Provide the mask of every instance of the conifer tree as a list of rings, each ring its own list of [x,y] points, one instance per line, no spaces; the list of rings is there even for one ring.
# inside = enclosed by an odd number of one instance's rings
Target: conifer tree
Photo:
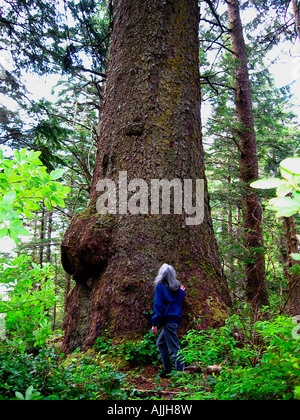
[[[200,123],[200,102],[198,50],[198,4],[187,0],[172,2],[157,0],[135,1],[115,1],[115,13],[105,100],[89,207],[82,213],[74,217],[62,243],[62,259],[65,270],[74,276],[77,284],[68,297],[64,349],[69,351],[81,345],[88,346],[94,343],[95,339],[106,330],[112,335],[130,336],[144,333],[150,326],[148,316],[152,309],[153,291],[153,281],[160,265],[165,262],[174,266],[182,283],[187,286],[187,305],[184,309],[184,329],[192,325],[193,320],[202,318],[199,328],[222,322],[230,299],[222,271],[210,216],[210,210],[205,180],[204,187],[204,222],[196,226],[186,226],[184,214],[116,214],[101,216],[96,210],[98,180],[109,177],[117,186],[120,171],[127,171],[128,181],[138,178],[150,183],[151,179],[205,179]]]
[[[239,8],[239,4],[238,0],[227,0],[228,9],[229,27],[234,60],[235,94],[236,110],[237,118],[239,125],[238,129],[240,164],[240,179],[243,185],[243,196],[242,200],[243,216],[244,243],[248,257],[245,266],[245,287],[246,297],[254,309],[258,307],[269,303],[266,282],[264,249],[263,245],[262,222],[262,209],[260,201],[256,193],[250,188],[250,183],[258,178],[258,161],[252,104],[251,89],[248,70],[248,63]]]

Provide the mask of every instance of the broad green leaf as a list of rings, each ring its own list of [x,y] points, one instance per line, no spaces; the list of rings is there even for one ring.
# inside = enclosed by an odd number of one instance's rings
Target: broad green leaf
[[[32,216],[32,212],[27,209],[29,208],[25,208],[24,207],[23,212],[26,218],[30,218]]]
[[[20,152],[16,149],[14,151],[14,155],[15,159],[19,162],[21,162]]]
[[[278,212],[276,214],[276,218],[283,217],[289,217],[295,214],[299,211],[300,211],[300,203],[290,197],[277,197],[270,200],[269,204],[266,208],[270,210]]]
[[[23,148],[20,152],[20,157],[21,161],[24,161],[26,159],[27,153],[27,149]]]
[[[0,239],[6,236],[8,236],[8,231],[7,227],[3,227],[5,228],[0,229]]]
[[[33,387],[32,385],[28,387],[25,393],[25,400],[30,400],[31,397],[33,392]]]
[[[1,162],[1,166],[4,170],[5,169],[5,173],[7,173],[6,171],[7,171],[11,170],[12,166],[16,165],[15,164],[15,161],[6,159]]]
[[[0,192],[1,190],[1,189],[6,190],[9,188],[9,184],[7,180],[7,175],[4,173],[0,173]]]
[[[25,400],[24,397],[20,392],[16,391],[15,394],[16,397],[20,400]]]
[[[63,198],[64,199],[66,199],[68,194],[70,193],[71,189],[70,187],[64,186],[60,184],[56,183],[57,190],[56,191],[56,195]]]
[[[40,205],[38,203],[31,201],[27,200],[29,201],[26,204],[26,210],[31,211],[36,211],[40,209]],[[25,212],[25,209],[24,210]]]
[[[1,217],[5,218],[8,213],[12,210],[13,206],[13,202],[5,201],[0,201],[0,211]],[[9,219],[4,219],[7,220]]]
[[[60,186],[61,185],[57,182],[51,182],[53,183],[49,184],[49,186],[52,192],[57,192]]]
[[[39,165],[43,163],[40,161],[39,157],[41,154],[41,152],[39,151],[36,152],[31,150],[27,155],[27,160],[31,163],[38,163]]]
[[[56,180],[62,177],[62,176],[64,172],[64,170],[62,169],[56,169],[58,170],[51,171],[50,176],[52,180]]]
[[[52,211],[52,207],[51,200],[46,199],[45,198],[44,203],[46,207],[49,211]]]
[[[23,226],[23,224],[21,220],[16,220],[12,222],[11,221],[9,228],[11,229],[9,230],[14,230],[17,234],[22,236],[26,236],[30,235],[30,234],[27,229]]]
[[[293,193],[293,199],[295,199],[300,206],[300,191],[295,190]]]
[[[12,211],[12,206],[9,205],[4,207],[3,202],[0,202],[0,219],[7,221],[11,221],[14,220],[19,217],[19,213],[14,211]]]
[[[294,390],[294,396],[295,400],[300,400],[300,386],[296,386]]]
[[[291,253],[293,254],[290,254],[293,259],[297,261],[300,261],[300,254],[296,253]]]
[[[250,184],[250,187],[258,189],[265,189],[276,188],[285,184],[286,184],[286,181],[279,179],[276,178],[272,179],[263,179],[255,181]]]
[[[287,208],[294,209],[296,206],[295,201],[290,197],[277,197],[270,200],[269,199],[269,204],[275,208]]]
[[[285,183],[277,187],[276,191],[276,195],[279,197],[283,197],[287,195],[288,194],[294,190],[293,186],[287,183]]]
[[[65,203],[63,199],[60,197],[56,195],[54,195],[51,197],[51,201],[52,205],[57,205],[63,208],[65,207]]]
[[[19,244],[19,238],[17,233],[14,229],[10,230],[12,229],[9,229],[9,237],[16,243],[14,244]]]
[[[295,209],[281,209],[276,212],[276,218],[285,217],[289,217],[294,215],[299,211]],[[273,210],[272,208],[268,208],[268,209]]]
[[[6,202],[13,202],[16,198],[16,191],[13,190],[8,192],[3,196],[3,201]]]
[[[300,158],[294,157],[292,158],[288,158],[283,160],[280,164],[281,169],[285,172],[287,172],[290,174],[300,175]]]

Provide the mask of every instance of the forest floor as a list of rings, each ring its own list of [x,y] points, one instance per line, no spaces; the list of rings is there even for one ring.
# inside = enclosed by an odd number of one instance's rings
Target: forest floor
[[[182,392],[182,388],[177,386],[173,375],[166,378],[160,378],[159,375],[162,369],[156,366],[148,365],[148,366],[132,368],[130,370],[127,368],[122,371],[126,374],[126,392],[130,395],[139,398],[147,398],[152,397],[162,399],[172,399]]]
[[[204,332],[192,331],[182,342],[187,368],[182,372],[173,371],[168,378],[160,378],[159,374],[163,368],[155,347],[155,337],[146,334],[142,341],[115,343],[103,336],[90,350],[82,351],[78,348],[66,356],[61,351],[61,335],[36,351],[20,352],[19,348],[9,342],[0,347],[0,399],[24,399],[28,393],[32,399],[61,400],[174,400],[285,400],[300,399],[300,372],[299,359],[300,341],[293,336],[296,327],[290,318],[282,315],[256,324],[256,329],[239,328],[238,319],[233,316],[224,327]],[[236,334],[241,331],[248,335]]]

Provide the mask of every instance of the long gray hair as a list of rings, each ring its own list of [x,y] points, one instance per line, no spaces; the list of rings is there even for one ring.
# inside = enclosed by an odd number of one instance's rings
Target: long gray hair
[[[157,276],[155,279],[155,286],[161,283],[165,285],[170,291],[175,291],[179,289],[181,283],[176,279],[176,273],[173,267],[167,264],[163,264],[160,268]]]

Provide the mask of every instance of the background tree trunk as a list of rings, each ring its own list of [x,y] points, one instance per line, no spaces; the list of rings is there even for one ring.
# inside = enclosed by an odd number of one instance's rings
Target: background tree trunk
[[[43,266],[44,250],[45,232],[45,207],[43,202],[42,207],[42,209],[40,227],[40,237],[39,262],[41,269]]]
[[[229,22],[233,54],[234,58],[234,68],[236,91],[236,112],[239,125],[238,129],[240,157],[240,176],[243,187],[243,212],[244,244],[246,249],[245,278],[245,288],[246,298],[251,304],[254,309],[263,305],[268,305],[268,294],[265,276],[265,259],[263,246],[262,223],[262,210],[260,201],[253,189],[249,187],[250,183],[258,178],[258,164],[252,105],[251,91],[248,70],[246,48],[244,40],[238,0],[227,0]]]
[[[288,299],[287,303],[288,309],[287,311],[289,315],[296,315],[300,314],[300,267],[299,263],[292,258],[290,254],[299,252],[299,243],[297,238],[295,220],[294,216],[289,217],[284,217],[283,219],[285,235],[286,247],[287,251],[286,266],[287,292]]]
[[[295,21],[295,25],[298,38],[299,42],[300,40],[300,9],[299,0],[292,0],[293,10]]]
[[[198,226],[186,226],[185,215],[129,215],[112,215],[100,216],[96,210],[97,191],[96,184],[100,179],[111,178],[118,184],[119,171],[128,171],[128,182],[134,178],[143,178],[149,185],[151,179],[205,179],[200,120],[200,88],[198,54],[198,3],[188,0],[167,1],[157,0],[116,0],[114,24],[111,45],[109,68],[96,162],[89,206],[83,213],[74,217],[62,243],[62,260],[65,270],[74,276],[77,284],[68,296],[64,347],[67,352],[81,345],[85,347],[92,345],[97,337],[106,330],[112,336],[131,336],[144,334],[150,327],[154,288],[153,282],[160,265],[165,262],[174,266],[181,281],[187,287],[187,299],[185,304],[183,330],[201,317],[200,327],[221,324],[226,314],[226,306],[230,304],[230,298],[222,271],[212,225],[206,185],[205,180],[205,201],[204,222]]]

